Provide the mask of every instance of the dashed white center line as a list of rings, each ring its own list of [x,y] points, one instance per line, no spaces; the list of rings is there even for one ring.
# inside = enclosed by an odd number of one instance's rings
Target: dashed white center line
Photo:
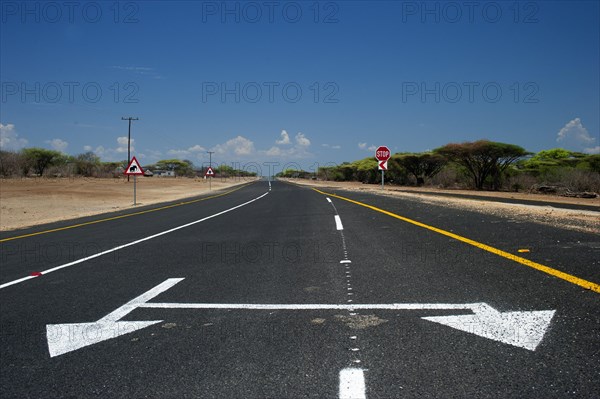
[[[339,398],[346,399],[366,399],[365,389],[365,385],[363,369],[353,368],[346,368],[340,371],[339,378],[340,382],[339,389]],[[352,305],[354,299],[349,299],[354,296],[351,280],[350,266],[352,262],[348,258],[348,251],[344,234],[344,230],[342,222],[337,210],[331,199],[327,197],[327,201],[331,204],[335,212],[334,216],[336,228],[340,233],[342,244],[342,248],[344,256],[339,264],[344,264],[346,277],[347,289],[347,307],[350,317],[357,316],[356,307]],[[360,350],[357,344],[357,336],[349,336],[352,343],[346,350],[354,354],[350,360],[351,364],[360,364],[361,360],[357,358]]]
[[[362,369],[354,368],[347,368],[340,371],[339,376],[340,385],[339,386],[339,399],[366,399],[366,389],[364,376],[364,372]]]
[[[343,226],[340,218],[339,215],[336,215],[334,216],[337,230],[343,230]]]

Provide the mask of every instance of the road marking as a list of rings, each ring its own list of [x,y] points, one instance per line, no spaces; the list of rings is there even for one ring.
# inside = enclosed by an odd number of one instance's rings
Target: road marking
[[[36,232],[18,236],[0,239],[0,243],[45,234],[81,227],[101,223],[125,218],[159,211],[181,206],[195,203],[227,195],[253,183],[249,183],[240,186],[232,190],[219,194],[194,200],[187,201],[165,206],[132,213],[128,214],[111,217],[92,221],[43,231]]]
[[[340,371],[339,376],[339,399],[366,399],[366,389],[363,369],[353,368],[347,368]]]
[[[108,339],[113,338],[136,331],[143,328],[162,322],[162,320],[148,321],[118,321],[142,304],[155,297],[173,286],[183,280],[183,278],[171,278],[162,283],[127,303],[96,322],[90,323],[52,324],[46,326],[46,333],[50,357],[58,356]]]
[[[331,199],[327,197],[326,200],[330,203],[332,203]]]
[[[348,259],[340,261],[340,264],[347,264],[351,263],[351,260],[346,260]]]
[[[483,302],[462,304],[432,303],[354,304],[231,304],[205,303],[148,303],[148,301],[182,281],[184,278],[170,278],[95,322],[88,323],[49,324],[46,329],[48,346],[51,356],[56,356],[156,324],[163,321],[119,321],[137,308],[175,309],[272,310],[347,310],[351,312],[359,310],[470,310],[472,314],[420,317],[422,319],[448,326],[455,329],[496,341],[534,351],[542,340],[556,310],[500,312]]]
[[[339,232],[339,230],[343,230],[343,226],[340,218],[339,215],[334,215],[336,226],[336,228]]]
[[[476,247],[483,250],[513,261],[532,268],[568,282],[600,294],[600,285],[550,267],[546,266],[493,247],[459,235],[425,224],[367,204],[344,197],[334,194],[324,192],[317,189],[313,188],[316,192],[350,202],[370,209],[414,225],[418,226]]]
[[[346,310],[350,311],[361,310],[471,310],[474,314],[421,317],[422,319],[447,326],[464,332],[506,344],[534,351],[541,342],[548,328],[556,310],[530,311],[500,312],[485,303],[458,304],[412,303],[378,304],[228,304],[206,303],[144,303],[136,306],[140,308],[175,309],[266,310],[285,310],[289,311],[310,310]],[[348,299],[348,303],[353,301]]]
[[[265,191],[265,193],[249,201],[209,216],[203,218],[174,228],[119,246],[72,262],[39,272],[39,275],[43,275],[72,266],[125,248],[168,234],[173,232],[205,221],[224,214],[252,203],[264,197],[270,193]],[[5,283],[0,285],[0,289],[1,289],[38,277],[30,275],[26,277]]]

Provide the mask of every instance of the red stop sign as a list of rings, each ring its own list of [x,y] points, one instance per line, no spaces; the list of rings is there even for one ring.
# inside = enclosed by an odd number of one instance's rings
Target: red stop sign
[[[375,156],[378,161],[386,161],[390,158],[391,154],[389,148],[385,146],[382,146],[378,147],[375,153]]]

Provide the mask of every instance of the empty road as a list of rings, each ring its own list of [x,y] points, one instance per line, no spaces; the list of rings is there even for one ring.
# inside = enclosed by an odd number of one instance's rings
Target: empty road
[[[395,198],[362,193],[312,189],[281,182],[262,180],[217,196],[166,207],[143,208],[133,214],[105,215],[0,234],[0,398],[109,398],[252,398],[567,397],[600,397],[600,240],[599,236]]]

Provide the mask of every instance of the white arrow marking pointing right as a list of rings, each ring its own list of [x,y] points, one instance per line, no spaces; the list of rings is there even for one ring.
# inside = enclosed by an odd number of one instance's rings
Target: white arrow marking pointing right
[[[473,309],[474,315],[441,316],[433,317],[421,317],[424,319],[441,324],[486,338],[534,351],[542,340],[556,310],[540,311],[500,312],[483,303],[477,309]]]

